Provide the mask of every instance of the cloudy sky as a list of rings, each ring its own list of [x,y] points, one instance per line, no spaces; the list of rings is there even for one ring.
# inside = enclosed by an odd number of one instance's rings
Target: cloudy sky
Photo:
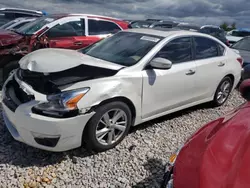
[[[15,7],[24,8],[45,10],[50,13],[52,12],[75,13],[87,13],[105,15],[127,19],[134,19],[155,18],[168,19],[182,21],[187,21],[200,24],[214,24],[218,25],[225,21],[231,23],[235,21],[238,27],[250,27],[250,1],[248,0],[176,0],[0,0],[0,7]]]

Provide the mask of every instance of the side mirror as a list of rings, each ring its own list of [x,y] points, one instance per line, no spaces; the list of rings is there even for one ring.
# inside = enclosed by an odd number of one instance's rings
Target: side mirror
[[[250,101],[250,79],[247,79],[245,80],[240,84],[239,89],[240,92],[242,97],[248,101]]]
[[[172,62],[169,60],[164,58],[156,57],[158,58],[153,58],[155,59],[151,60],[150,64],[149,64],[151,68],[158,69],[170,69],[172,66]]]

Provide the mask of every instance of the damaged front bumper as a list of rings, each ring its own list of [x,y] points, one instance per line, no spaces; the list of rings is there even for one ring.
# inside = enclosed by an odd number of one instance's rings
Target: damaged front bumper
[[[27,144],[31,146],[45,150],[52,151],[64,151],[76,148],[81,146],[82,142],[82,135],[85,126],[94,113],[92,112],[85,114],[78,115],[74,117],[68,118],[58,118],[48,117],[41,115],[36,114],[32,112],[32,108],[47,97],[42,94],[38,93],[25,83],[19,80],[17,81],[14,75],[11,75],[5,83],[2,92],[2,96],[3,100],[2,104],[3,108],[3,116],[5,124],[14,139]],[[12,81],[16,84],[18,84],[18,88],[11,84],[12,87],[6,87],[6,85]]]

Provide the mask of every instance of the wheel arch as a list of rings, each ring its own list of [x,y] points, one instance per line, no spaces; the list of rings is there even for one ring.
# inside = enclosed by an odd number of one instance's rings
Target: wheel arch
[[[229,77],[232,81],[232,85],[234,85],[235,79],[234,75],[230,73],[231,74],[227,74],[223,79],[226,77]]]
[[[131,100],[126,97],[120,96],[116,96],[118,97],[115,97],[103,100],[103,101],[96,105],[91,108],[91,111],[93,111],[100,106],[104,105],[111,102],[118,101],[123,102],[127,105],[128,105],[129,108],[131,112],[132,118],[131,126],[133,126],[135,121],[136,115],[136,110],[135,106]]]

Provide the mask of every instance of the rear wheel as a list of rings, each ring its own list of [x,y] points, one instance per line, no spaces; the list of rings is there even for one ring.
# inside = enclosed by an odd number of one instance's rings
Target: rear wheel
[[[131,112],[128,106],[124,103],[119,101],[109,103],[105,104],[99,107],[95,110],[95,114],[90,120],[87,125],[83,135],[83,138],[86,144],[87,148],[98,152],[107,150],[113,148],[121,142],[127,134],[131,125]]]
[[[220,82],[219,86],[218,86],[214,96],[214,98],[212,102],[213,106],[220,106],[224,104],[228,98],[232,89],[233,85],[233,82],[231,78],[227,76],[226,77],[225,76],[221,82]]]

